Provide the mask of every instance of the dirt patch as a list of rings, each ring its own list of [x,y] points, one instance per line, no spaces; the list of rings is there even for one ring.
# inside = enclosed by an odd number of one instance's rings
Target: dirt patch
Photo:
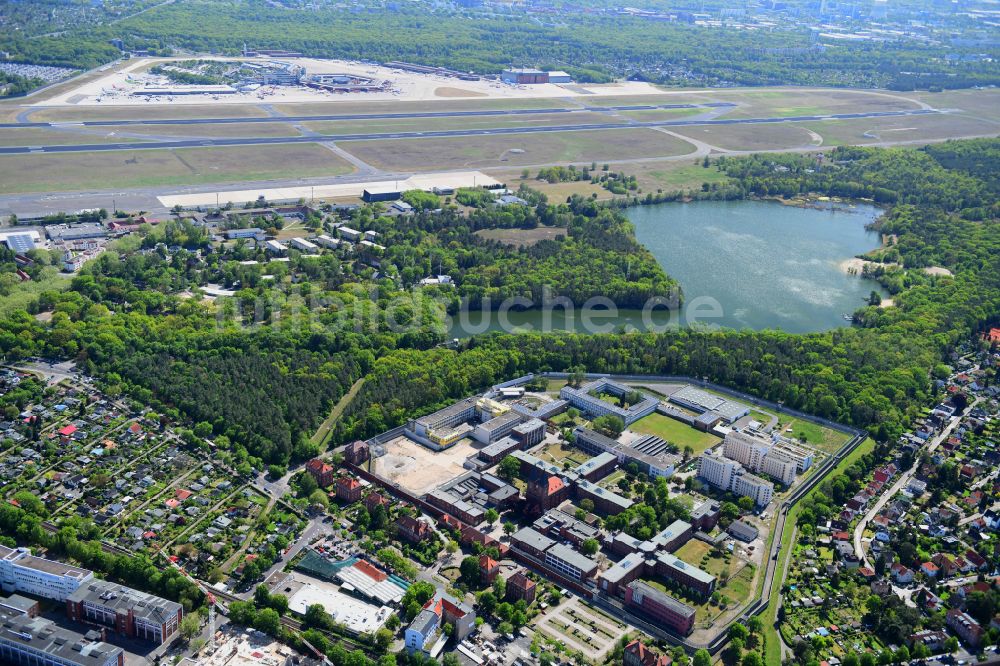
[[[485,97],[488,96],[484,93],[451,87],[443,86],[435,89],[434,94],[436,97],[451,98]]]
[[[934,276],[952,276],[953,274],[949,269],[942,267],[933,266],[931,267],[927,267],[923,270],[926,274]]]
[[[481,237],[502,242],[507,245],[523,247],[528,247],[544,240],[553,240],[557,238],[566,236],[567,230],[563,227],[538,227],[534,229],[492,229],[480,230],[474,233]]]
[[[440,452],[433,451],[404,436],[400,436],[385,444],[385,455],[375,458],[374,469],[376,474],[416,494],[422,494],[467,471],[463,466],[464,460],[483,446],[468,439],[463,439],[448,449]]]

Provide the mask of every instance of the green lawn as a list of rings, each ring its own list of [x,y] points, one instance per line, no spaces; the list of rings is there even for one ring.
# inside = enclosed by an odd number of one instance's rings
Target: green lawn
[[[686,446],[692,446],[695,456],[721,441],[719,438],[709,433],[700,431],[682,422],[660,414],[655,413],[641,419],[630,426],[632,431],[658,436],[682,449]]]
[[[779,432],[783,435],[795,440],[799,440],[800,436],[804,435],[806,444],[827,453],[834,453],[850,439],[851,435],[828,428],[807,420],[795,418],[782,413],[779,417],[780,428]],[[787,431],[790,425],[792,431]]]

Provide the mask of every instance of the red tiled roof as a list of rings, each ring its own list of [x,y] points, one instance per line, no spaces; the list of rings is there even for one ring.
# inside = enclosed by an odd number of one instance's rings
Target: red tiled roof
[[[71,424],[64,427],[58,431],[60,435],[66,436],[70,436],[77,431],[76,425]]]

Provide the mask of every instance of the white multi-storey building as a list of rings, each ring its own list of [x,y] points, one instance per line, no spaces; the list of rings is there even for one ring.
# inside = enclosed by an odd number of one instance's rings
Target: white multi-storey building
[[[757,475],[748,472],[736,461],[704,453],[699,460],[699,476],[706,480],[711,485],[722,490],[728,490],[738,495],[751,497],[758,506],[766,506],[773,497],[773,484]]]
[[[761,460],[761,464],[756,470],[782,483],[787,486],[791,485],[795,480],[798,467],[797,462],[781,453],[773,451]]]
[[[18,592],[60,601],[64,601],[83,584],[93,579],[92,571],[33,556],[27,548],[10,548],[0,545],[0,584],[5,592]]]
[[[779,440],[773,440],[757,432],[733,430],[726,435],[724,443],[724,455],[752,471],[764,474],[786,485],[791,485],[794,481],[797,472],[807,470],[812,461],[811,453],[807,450]]]
[[[768,455],[772,444],[771,440],[755,433],[733,430],[726,435],[724,442],[724,456],[738,462],[748,469],[759,470],[764,457]]]
[[[699,472],[699,476],[705,479],[710,485],[723,490],[727,490],[730,488],[734,474],[739,467],[738,463],[732,460],[708,454],[704,454],[700,457]]]
[[[773,484],[769,481],[749,472],[744,472],[733,477],[731,489],[736,495],[751,497],[757,506],[766,506],[771,500],[773,496]]]

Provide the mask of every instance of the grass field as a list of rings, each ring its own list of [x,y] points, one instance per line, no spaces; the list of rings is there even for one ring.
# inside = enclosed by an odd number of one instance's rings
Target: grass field
[[[739,118],[760,117],[782,117],[838,113],[902,110],[918,108],[917,104],[898,96],[875,93],[867,91],[833,90],[829,89],[821,90],[784,88],[780,89],[731,91],[718,91],[717,96],[720,100],[736,102],[740,106],[728,113],[727,117]]]
[[[0,193],[8,193],[106,188],[110,182],[121,188],[133,188],[216,183],[326,175],[341,175],[353,171],[349,164],[328,150],[316,144],[190,148],[174,150],[138,150],[84,153],[12,155],[0,156]]]
[[[805,435],[805,441],[808,445],[828,453],[834,453],[850,439],[851,435],[828,428],[810,421],[791,417],[786,414],[779,414],[780,433],[797,441],[801,435]],[[791,431],[785,431],[790,427]]]
[[[659,436],[663,439],[676,445],[682,449],[687,446],[691,446],[694,450],[694,456],[699,455],[707,449],[721,441],[718,437],[709,433],[700,431],[672,418],[657,413],[653,413],[632,424],[629,429],[637,432]]]
[[[566,227],[538,227],[534,229],[492,229],[480,230],[474,233],[481,237],[499,241],[507,245],[524,247],[533,245],[543,240],[551,240],[567,234]]]
[[[909,95],[914,98],[941,109],[957,109],[962,113],[1000,122],[1000,89],[993,88],[984,90],[965,90],[947,91],[939,93],[915,92]]]
[[[515,127],[566,125],[575,125],[618,122],[625,124],[626,120],[592,112],[573,112],[575,113],[537,114],[529,114],[513,116],[485,116],[434,118],[382,119],[342,121],[316,121],[302,124],[308,129],[323,134],[385,133]]]
[[[123,138],[116,136],[108,136],[108,132],[98,133],[83,133],[62,131],[42,128],[5,128],[0,130],[0,146],[28,146],[61,145],[96,144],[111,142],[130,142],[141,143],[141,139]]]
[[[667,121],[680,119],[704,113],[707,109],[686,109],[683,108],[679,109],[663,109],[622,111],[620,115],[642,122]]]
[[[278,104],[273,107],[280,113],[291,116],[306,115],[313,115],[402,113],[436,111],[507,110],[516,109],[567,108],[578,106],[561,98],[481,99],[459,99],[442,97],[438,100],[413,101],[395,100],[366,101],[362,100],[347,102],[339,101],[327,103],[319,102]]]
[[[682,190],[699,189],[703,183],[722,183],[728,180],[727,176],[714,168],[703,168],[699,160],[697,164],[678,162],[666,163],[662,162],[642,164],[626,169],[631,175],[635,175],[639,184],[644,190],[651,191],[661,189],[667,192]]]
[[[954,137],[1000,134],[1000,123],[957,113],[920,116],[857,119],[853,120],[834,120],[804,123],[797,126],[817,132],[822,136],[826,146],[854,144],[870,144],[886,142],[914,142],[938,140]]]
[[[530,165],[590,161],[627,157],[636,158],[682,155],[694,150],[690,144],[652,129],[637,128],[589,131],[444,138],[349,142],[341,142],[341,146],[367,163],[386,169],[426,171],[444,168],[478,168],[501,165]]]
[[[286,123],[273,122],[255,123],[186,125],[182,124],[133,126],[110,126],[100,128],[109,132],[122,132],[154,136],[224,138],[239,137],[284,137],[301,136],[300,132],[291,125]]]
[[[678,134],[696,139],[725,150],[745,151],[750,150],[773,150],[814,146],[818,145],[808,130],[795,123],[770,123],[766,124],[703,126],[673,127],[669,129]]]
[[[334,426],[342,413],[355,397],[364,383],[364,378],[359,378],[337,403],[332,409],[330,413],[310,439],[310,441],[320,447],[320,452],[325,451]]]
[[[575,465],[578,465],[590,459],[590,456],[578,449],[571,447],[566,447],[559,444],[549,444],[537,455],[540,459],[548,461],[558,465],[562,465],[564,461],[569,461]]]
[[[172,105],[150,104],[145,106],[129,105],[114,106],[62,107],[41,108],[31,114],[30,121],[41,121],[122,120],[177,119],[204,118],[253,117],[263,117],[268,114],[256,105],[219,104],[215,105]]]

